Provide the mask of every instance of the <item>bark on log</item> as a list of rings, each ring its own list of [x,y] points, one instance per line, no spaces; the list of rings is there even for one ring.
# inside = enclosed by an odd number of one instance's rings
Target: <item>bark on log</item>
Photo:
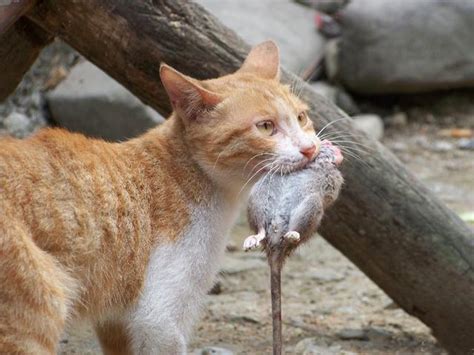
[[[361,139],[347,120],[342,120],[327,128],[328,132],[345,131],[353,141],[371,146],[374,150],[369,153],[360,152],[363,161],[348,158],[343,167],[346,184],[338,202],[328,214],[321,231],[325,238],[345,254],[405,310],[431,327],[439,341],[454,354],[466,354],[474,349],[474,238],[471,230],[452,212],[416,180],[390,152],[381,145],[368,139]],[[214,77],[237,69],[249,47],[199,6],[187,0],[81,0],[43,0],[29,17],[45,29],[59,36],[153,107],[165,114],[169,112],[168,101],[158,77],[159,62],[164,61],[185,73],[201,78]],[[312,106],[311,114],[317,128],[346,115],[313,92],[308,86],[302,84],[302,97]],[[284,73],[285,80],[295,80],[290,74]]]
[[[36,1],[36,0],[18,0],[14,2],[11,0],[7,0],[0,4],[0,35],[10,28],[22,15],[32,8]]]
[[[22,79],[24,75],[36,59],[42,48],[48,44],[52,40],[52,36],[43,30],[26,18],[21,18],[0,37],[0,101],[4,100],[17,86]]]

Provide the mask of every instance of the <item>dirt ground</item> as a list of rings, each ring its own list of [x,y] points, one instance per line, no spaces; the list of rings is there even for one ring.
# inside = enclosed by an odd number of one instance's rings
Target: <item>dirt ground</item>
[[[383,292],[340,253],[319,237],[305,247],[288,262],[283,275],[283,309],[285,353],[293,354],[445,354],[430,334],[430,330],[423,324],[400,309]],[[383,143],[393,150],[400,160],[450,207],[460,214],[474,210],[474,151],[456,149],[459,139],[449,137],[449,129],[474,127],[474,100],[464,100],[463,93],[460,96],[438,107],[421,103],[411,103],[403,109],[406,122],[398,116],[394,119],[389,118]],[[230,350],[237,354],[271,354],[271,319],[270,314],[269,275],[264,256],[260,252],[246,253],[239,251],[243,238],[250,233],[244,219],[242,219],[232,231],[230,243],[219,279],[220,290],[218,294],[210,295],[207,306],[190,345],[190,350],[200,354],[213,354],[198,349],[214,346]],[[99,349],[90,330],[83,329],[67,336],[63,342],[61,354],[99,354]]]

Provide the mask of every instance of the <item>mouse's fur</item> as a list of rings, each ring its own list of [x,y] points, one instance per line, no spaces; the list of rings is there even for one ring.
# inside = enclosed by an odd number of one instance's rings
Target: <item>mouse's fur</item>
[[[303,169],[287,175],[278,175],[263,179],[253,187],[249,200],[248,209],[248,222],[257,234],[247,238],[243,244],[246,250],[258,247],[261,243],[266,252],[270,267],[271,277],[271,292],[273,327],[273,354],[278,355],[282,353],[281,289],[281,269],[286,258],[300,243],[308,240],[315,232],[321,221],[325,209],[331,205],[337,198],[343,182],[343,178],[336,166],[342,161],[341,151],[328,141],[322,141],[318,157]]]
[[[247,213],[250,226],[257,233],[263,229],[265,233],[265,238],[261,240],[263,246],[268,256],[276,253],[280,256],[278,261],[283,262],[287,255],[299,244],[308,240],[315,232],[321,221],[324,211],[328,207],[336,200],[343,182],[342,176],[334,162],[334,149],[333,145],[322,144],[320,153],[314,161],[305,168],[288,175],[280,175],[276,174],[263,180],[254,186],[250,196]],[[286,236],[292,239],[292,232],[299,233],[298,243],[284,242]]]

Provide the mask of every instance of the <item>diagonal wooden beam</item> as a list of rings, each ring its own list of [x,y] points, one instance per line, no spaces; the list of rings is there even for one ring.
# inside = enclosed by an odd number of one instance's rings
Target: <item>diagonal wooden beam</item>
[[[4,33],[23,15],[33,7],[37,0],[0,0],[0,36]]]
[[[323,236],[347,256],[405,310],[430,326],[438,340],[453,354],[469,354],[474,348],[474,238],[472,231],[431,193],[383,146],[368,139],[362,139],[347,119],[335,122],[346,115],[289,74],[284,72],[284,81],[295,80],[302,88],[301,96],[311,105],[311,115],[317,129],[334,120],[326,132],[345,132],[352,141],[372,147],[369,153],[360,152],[361,160],[347,159],[343,167],[346,184],[338,202],[328,214],[321,231]],[[164,61],[185,73],[201,78],[214,77],[231,72],[238,68],[249,46],[199,6],[187,0],[44,0],[27,16],[44,29],[59,36],[149,104],[164,114],[169,113],[168,101],[158,76],[159,63]]]
[[[34,62],[42,49],[52,41],[53,37],[50,33],[46,32],[29,20],[25,18],[21,18],[0,36],[0,101],[4,100],[9,95],[13,92],[22,79],[24,75]]]

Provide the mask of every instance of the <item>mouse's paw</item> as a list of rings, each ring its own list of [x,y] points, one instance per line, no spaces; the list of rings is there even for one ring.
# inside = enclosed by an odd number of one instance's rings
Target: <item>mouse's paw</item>
[[[283,240],[284,239],[290,242],[294,243],[298,243],[300,240],[300,235],[298,232],[294,231],[289,231],[283,236]]]
[[[248,237],[244,240],[243,247],[244,250],[247,251],[258,248],[261,244],[261,240],[263,239],[258,236],[260,235],[253,235]]]

